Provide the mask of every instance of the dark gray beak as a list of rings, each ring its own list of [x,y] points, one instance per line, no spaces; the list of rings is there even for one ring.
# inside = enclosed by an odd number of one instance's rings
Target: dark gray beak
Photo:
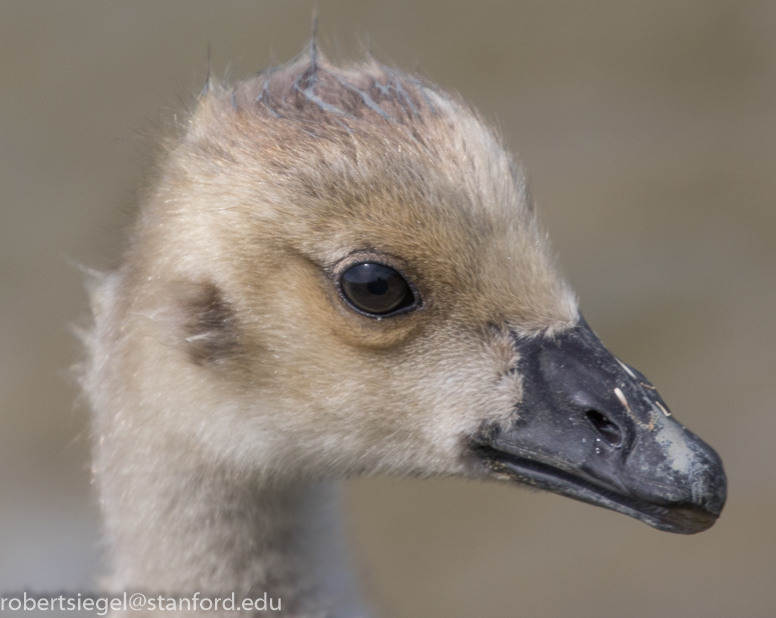
[[[518,369],[523,381],[523,395],[511,427],[486,428],[473,442],[474,452],[499,476],[627,514],[663,531],[690,534],[706,530],[716,521],[725,503],[727,481],[719,455],[709,446],[675,420],[655,388],[642,374],[612,356],[581,317],[578,325],[558,335],[513,338],[520,357]]]

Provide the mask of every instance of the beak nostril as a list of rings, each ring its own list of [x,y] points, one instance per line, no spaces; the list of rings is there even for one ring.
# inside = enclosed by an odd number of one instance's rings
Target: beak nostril
[[[586,416],[603,440],[614,447],[618,447],[622,444],[623,438],[622,431],[616,424],[609,420],[606,416],[595,410],[590,409],[585,412]]]

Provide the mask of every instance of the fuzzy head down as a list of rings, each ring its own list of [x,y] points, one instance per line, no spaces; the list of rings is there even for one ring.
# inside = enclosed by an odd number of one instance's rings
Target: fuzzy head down
[[[170,144],[157,183],[142,205],[122,266],[99,285],[94,295],[96,325],[87,387],[97,411],[97,465],[111,466],[109,452],[101,463],[100,444],[110,439],[112,451],[178,443],[204,461],[272,476],[338,476],[356,473],[467,474],[462,444],[484,424],[505,423],[522,395],[512,335],[565,330],[579,319],[574,296],[556,272],[534,215],[523,172],[491,129],[459,99],[418,78],[373,62],[349,68],[335,68],[314,50],[299,59],[226,88],[207,87],[183,134]],[[379,319],[352,310],[337,282],[345,270],[359,262],[377,262],[400,272],[419,299],[414,310]]]

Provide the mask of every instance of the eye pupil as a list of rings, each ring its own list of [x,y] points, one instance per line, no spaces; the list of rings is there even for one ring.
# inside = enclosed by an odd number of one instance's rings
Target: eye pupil
[[[386,293],[388,289],[388,281],[382,278],[378,278],[373,281],[369,282],[367,285],[369,292],[375,295],[382,295]]]
[[[340,282],[343,295],[356,309],[367,314],[381,316],[394,313],[415,303],[415,297],[409,285],[402,275],[390,267],[377,263],[366,262],[352,266],[342,274]]]

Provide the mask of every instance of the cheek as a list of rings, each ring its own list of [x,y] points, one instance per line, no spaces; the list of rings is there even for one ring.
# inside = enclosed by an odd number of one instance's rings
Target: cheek
[[[426,442],[447,453],[459,453],[462,441],[478,432],[483,425],[504,424],[513,417],[515,407],[522,395],[520,378],[510,370],[513,366],[504,359],[512,354],[510,346],[507,354],[494,354],[491,346],[475,339],[468,343],[453,339],[433,346],[434,352],[417,356],[422,362],[405,362],[392,373],[407,385],[407,420],[415,426]]]

